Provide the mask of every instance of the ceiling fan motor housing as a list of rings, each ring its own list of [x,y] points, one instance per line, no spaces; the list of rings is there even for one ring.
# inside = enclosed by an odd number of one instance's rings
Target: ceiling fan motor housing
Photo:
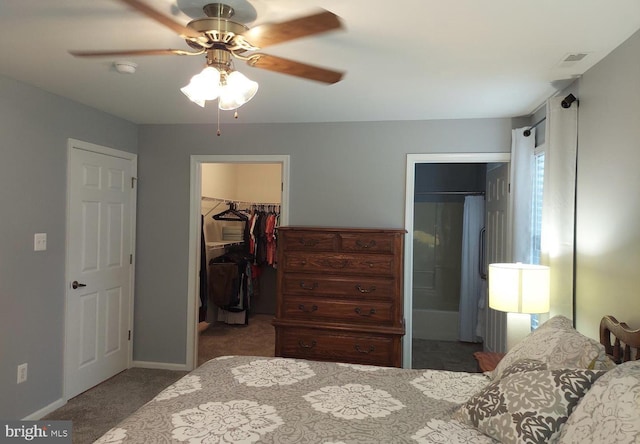
[[[212,66],[216,68],[222,72],[229,72],[232,68],[232,57],[230,51],[225,48],[220,49],[213,49],[207,50],[207,66]]]
[[[235,37],[240,35],[249,29],[247,26],[227,19],[207,17],[193,20],[187,24],[188,27],[203,33],[209,38],[210,42],[215,43],[232,44]],[[192,47],[199,50],[203,48],[198,43],[187,39],[187,43]]]

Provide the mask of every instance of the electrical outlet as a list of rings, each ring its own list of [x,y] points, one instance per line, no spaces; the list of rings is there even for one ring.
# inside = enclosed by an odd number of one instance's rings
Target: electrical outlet
[[[22,364],[18,365],[17,370],[17,383],[19,384],[24,382],[27,381],[27,376],[28,366],[27,362]]]
[[[45,233],[36,233],[34,236],[34,251],[46,251],[47,247],[47,234]]]

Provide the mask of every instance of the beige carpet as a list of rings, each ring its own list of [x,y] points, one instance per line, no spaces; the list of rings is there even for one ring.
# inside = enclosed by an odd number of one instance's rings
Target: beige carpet
[[[227,355],[260,356],[271,357],[275,355],[275,331],[271,323],[273,315],[256,314],[250,317],[248,325],[230,325],[222,323],[214,323],[200,334],[198,342],[198,365],[216,357]]]

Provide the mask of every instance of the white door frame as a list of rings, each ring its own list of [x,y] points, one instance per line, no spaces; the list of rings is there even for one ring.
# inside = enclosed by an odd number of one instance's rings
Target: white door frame
[[[424,163],[491,163],[495,162],[508,163],[511,157],[510,153],[435,153],[431,154],[407,154],[405,201],[405,228],[407,232],[405,241],[404,264],[404,312],[406,333],[403,339],[403,368],[411,368],[412,360],[412,320],[413,266],[413,234],[415,179],[415,168],[417,164]]]
[[[248,163],[255,164],[262,163],[269,164],[280,163],[282,167],[282,197],[280,217],[280,226],[288,226],[289,212],[289,185],[290,155],[191,155],[190,182],[189,260],[188,271],[187,324],[186,365],[188,370],[192,370],[197,367],[198,361],[197,347],[198,333],[196,318],[198,313],[199,277],[200,252],[199,243],[201,224],[201,197],[202,193],[201,176],[201,164],[206,163]]]
[[[70,257],[70,252],[69,245],[71,234],[69,231],[70,209],[70,194],[71,172],[67,167],[66,227],[65,250],[65,336],[64,352],[65,356],[64,362],[63,397],[66,403],[68,399],[67,384],[66,385],[68,368],[66,363],[68,324],[71,320],[67,318],[67,302],[69,290],[69,284],[72,278],[69,265]],[[67,166],[73,149],[79,149],[109,156],[125,159],[131,161],[132,171],[132,176],[137,178],[137,154],[123,151],[75,139],[69,138],[67,145]],[[131,255],[135,259],[136,236],[136,227],[137,193],[135,188],[132,188],[131,205]],[[129,286],[130,296],[128,330],[133,332],[134,304],[135,295],[134,291],[135,285],[135,260],[132,260]],[[127,368],[131,368],[133,357],[133,340],[128,340]]]

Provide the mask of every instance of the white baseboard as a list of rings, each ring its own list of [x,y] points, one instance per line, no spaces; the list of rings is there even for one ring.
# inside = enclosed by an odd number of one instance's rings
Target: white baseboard
[[[158,369],[180,371],[190,371],[191,369],[185,364],[168,363],[145,361],[137,361],[135,360],[131,362],[132,367],[152,369]]]
[[[38,420],[50,413],[65,405],[67,402],[65,399],[61,398],[52,403],[37,411],[21,419],[25,421]]]

